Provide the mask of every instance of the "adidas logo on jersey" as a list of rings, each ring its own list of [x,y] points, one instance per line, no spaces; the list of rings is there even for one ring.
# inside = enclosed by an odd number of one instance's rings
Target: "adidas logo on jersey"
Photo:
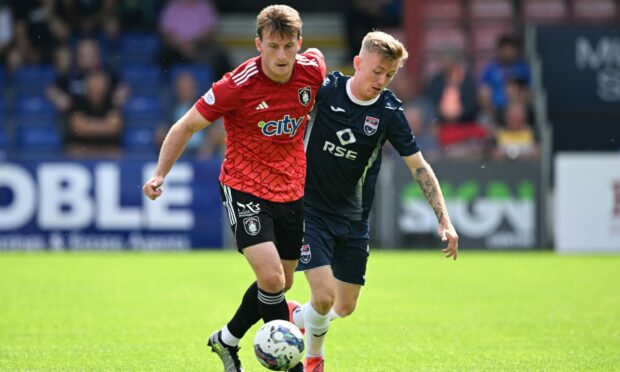
[[[261,110],[265,109],[269,107],[267,103],[264,101],[262,101],[256,108],[256,110]]]

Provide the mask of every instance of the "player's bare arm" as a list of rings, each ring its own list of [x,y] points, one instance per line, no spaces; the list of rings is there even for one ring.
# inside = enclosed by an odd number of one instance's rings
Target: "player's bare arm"
[[[171,127],[163,142],[158,162],[154,175],[143,187],[143,192],[149,199],[154,200],[163,194],[161,187],[166,176],[183,151],[188,141],[194,133],[206,127],[212,123],[208,121],[197,111],[197,109],[193,107]]]
[[[438,180],[429,164],[425,160],[420,152],[404,158],[414,178],[419,185],[427,201],[433,210],[438,220],[438,230],[441,240],[448,243],[448,246],[442,250],[446,257],[451,257],[456,261],[458,254],[458,236],[450,220],[443,195]]]

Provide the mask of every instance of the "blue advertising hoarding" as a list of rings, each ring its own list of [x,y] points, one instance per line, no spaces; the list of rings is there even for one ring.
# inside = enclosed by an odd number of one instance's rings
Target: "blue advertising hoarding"
[[[163,196],[155,201],[148,200],[142,193],[142,185],[153,175],[154,163],[136,159],[126,159],[114,161],[78,161],[61,158],[50,160],[24,160],[0,162],[0,250],[80,249],[89,250],[181,250],[196,248],[221,248],[223,244],[221,203],[219,197],[218,180],[220,160],[178,162],[166,179]]]

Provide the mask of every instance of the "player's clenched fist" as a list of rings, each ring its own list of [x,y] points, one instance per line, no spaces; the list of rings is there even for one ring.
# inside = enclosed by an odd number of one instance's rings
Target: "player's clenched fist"
[[[154,177],[147,181],[143,187],[143,192],[149,199],[154,200],[159,197],[162,193],[162,189],[161,187],[163,183],[163,178]]]

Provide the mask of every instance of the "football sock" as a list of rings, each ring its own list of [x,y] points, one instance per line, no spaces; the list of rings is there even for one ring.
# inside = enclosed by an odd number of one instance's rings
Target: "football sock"
[[[305,303],[298,308],[294,311],[293,312],[293,323],[299,328],[304,328],[304,323],[305,325],[304,318],[305,308],[311,305],[309,303]]]
[[[328,316],[329,315],[320,315],[309,303],[304,312],[305,331],[307,346],[307,356],[318,356],[323,355],[323,346],[330,322]]]
[[[309,302],[302,305],[296,310],[293,313],[293,323],[299,328],[305,328],[305,324],[304,317],[305,312],[308,307],[312,307]],[[327,316],[330,322],[331,321],[341,317],[336,313],[333,306],[328,313]]]
[[[241,339],[252,326],[260,320],[261,316],[257,302],[258,290],[258,285],[254,281],[246,291],[244,295],[241,303],[232,319],[229,322],[225,328],[231,336],[237,339]],[[231,346],[235,346],[237,345],[230,344],[226,341],[223,341]]]
[[[333,307],[332,307],[327,315],[330,321],[331,321],[335,319],[340,318],[340,317],[336,312]]]
[[[265,323],[277,319],[288,320],[289,315],[288,308],[284,295],[284,291],[280,291],[276,293],[270,293],[258,288],[258,308],[261,316]]]
[[[238,346],[240,342],[240,338],[235,337],[229,330],[227,326],[224,326],[221,330],[220,338],[223,343],[228,346]]]

